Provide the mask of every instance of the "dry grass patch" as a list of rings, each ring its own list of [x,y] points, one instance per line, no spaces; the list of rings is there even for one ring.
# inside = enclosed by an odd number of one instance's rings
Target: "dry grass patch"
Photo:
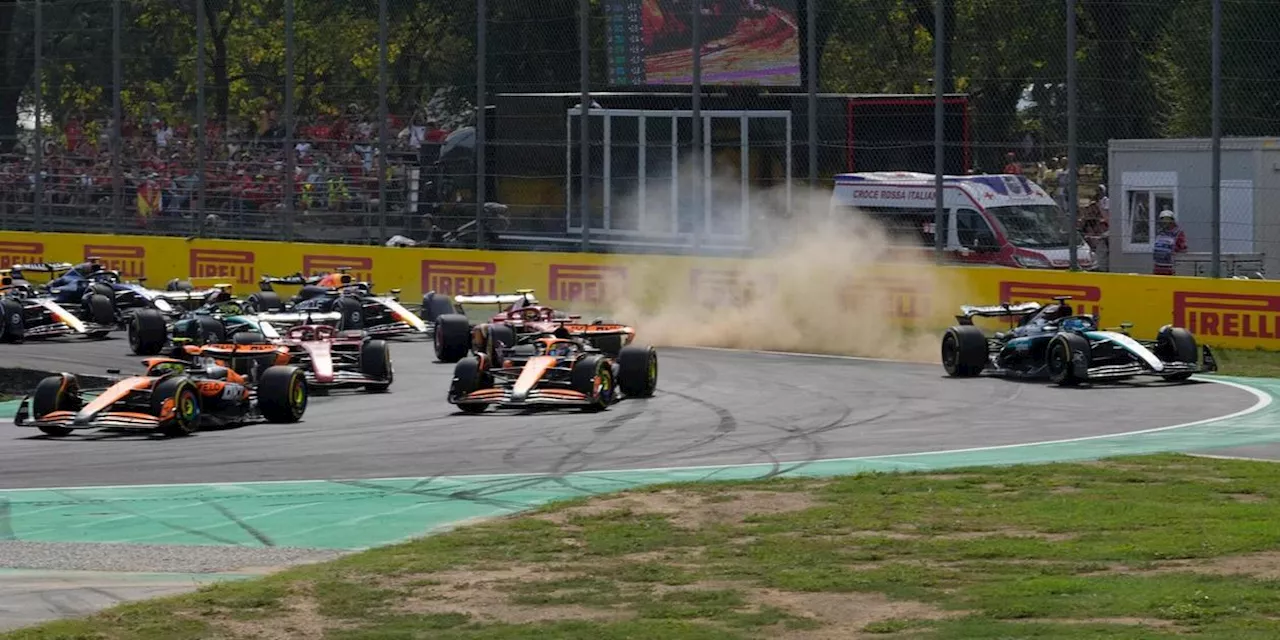
[[[715,495],[665,490],[663,491],[631,493],[619,497],[594,500],[586,504],[552,512],[539,514],[534,517],[571,528],[576,519],[598,517],[617,512],[628,512],[639,515],[658,515],[666,517],[673,525],[686,529],[700,529],[708,526],[741,524],[753,516],[782,514],[805,510],[818,504],[810,493],[739,490],[729,490]]]

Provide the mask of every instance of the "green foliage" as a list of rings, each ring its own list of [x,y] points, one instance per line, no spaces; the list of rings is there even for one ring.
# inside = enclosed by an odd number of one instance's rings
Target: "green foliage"
[[[1082,162],[1102,161],[1108,139],[1208,134],[1210,5],[1200,1],[1132,2],[1082,0],[1078,5]],[[1025,132],[1035,132],[1048,148],[1062,143],[1065,130],[1065,17],[1063,4],[1033,0],[951,0],[947,6],[950,80],[955,90],[971,94],[977,165],[990,168]],[[932,91],[934,45],[931,0],[819,0],[818,43],[821,66],[821,91],[911,93]],[[308,116],[357,109],[371,114],[378,102],[378,0],[295,0],[293,77],[297,112]],[[215,121],[257,126],[266,110],[282,110],[285,66],[285,0],[202,0],[207,11],[205,51],[208,107]],[[189,120],[195,110],[198,0],[123,0],[121,49],[124,107],[129,116]],[[409,115],[443,88],[468,96],[475,84],[475,4],[442,0],[388,0],[388,93],[391,112]],[[570,0],[490,0],[487,24],[489,85],[493,91],[573,91],[577,90],[577,3]],[[48,122],[61,123],[74,116],[102,118],[111,112],[112,50],[112,0],[59,0],[42,4],[45,109]],[[1276,32],[1280,15],[1266,2],[1227,2],[1223,22],[1224,130],[1227,135],[1271,134],[1280,85],[1272,80],[1280,69]],[[0,3],[0,72],[0,138],[13,128],[20,104],[30,106],[34,40],[33,3]],[[604,79],[602,2],[592,1],[593,79]],[[1033,105],[1019,112],[1024,97]]]

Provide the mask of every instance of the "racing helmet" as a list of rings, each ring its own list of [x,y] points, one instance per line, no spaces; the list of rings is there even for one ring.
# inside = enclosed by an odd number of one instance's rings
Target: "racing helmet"
[[[1063,320],[1060,326],[1062,329],[1070,331],[1087,331],[1092,329],[1092,323],[1085,318],[1079,317],[1072,317]]]
[[[568,342],[558,341],[556,342],[548,342],[547,355],[561,358],[573,356],[575,346]]]
[[[1073,315],[1071,305],[1064,303],[1058,303],[1046,306],[1042,311],[1042,318],[1047,321],[1051,322],[1070,317]]]

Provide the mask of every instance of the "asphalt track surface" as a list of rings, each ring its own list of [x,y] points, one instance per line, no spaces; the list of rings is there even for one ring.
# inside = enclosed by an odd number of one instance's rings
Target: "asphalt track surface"
[[[602,413],[558,411],[464,415],[443,401],[453,366],[435,362],[429,341],[396,341],[392,347],[396,378],[390,393],[337,392],[328,397],[313,397],[303,422],[292,425],[258,425],[201,433],[177,440],[87,431],[65,439],[47,439],[34,430],[17,428],[6,415],[0,443],[0,489],[15,488],[326,479],[350,479],[502,473],[563,474],[582,471],[754,463],[777,463],[1017,444],[1136,431],[1214,418],[1250,407],[1257,398],[1244,390],[1203,381],[1173,386],[1159,381],[1068,389],[989,378],[948,380],[940,366],[696,349],[661,349],[658,393],[651,399],[625,401]],[[64,340],[0,346],[0,366],[101,374],[108,368],[138,371],[140,362],[121,337],[102,341]]]

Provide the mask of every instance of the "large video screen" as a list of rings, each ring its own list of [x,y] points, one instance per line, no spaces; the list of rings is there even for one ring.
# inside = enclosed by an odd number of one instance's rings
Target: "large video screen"
[[[801,43],[796,0],[701,0],[702,83],[706,85],[796,87],[802,84],[800,63]],[[606,0],[611,87],[691,85],[693,81],[692,0]]]

